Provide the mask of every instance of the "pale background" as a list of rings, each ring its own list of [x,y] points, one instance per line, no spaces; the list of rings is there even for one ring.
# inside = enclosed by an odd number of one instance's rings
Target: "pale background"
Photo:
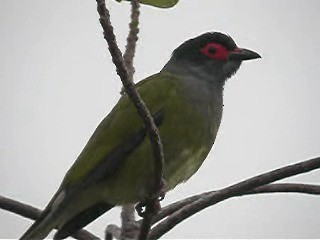
[[[142,10],[140,38],[135,62],[137,71],[134,79],[142,79],[160,70],[170,56],[172,50],[185,40],[207,31],[219,30],[231,35],[239,46],[255,50],[263,56],[261,60],[244,63],[238,74],[228,82],[225,91],[225,104],[223,121],[214,149],[198,173],[188,182],[166,196],[165,204],[193,194],[223,187],[265,171],[320,155],[320,93],[320,68],[319,64],[320,48],[320,1],[248,0],[244,1],[183,0],[171,10],[162,10],[144,6]],[[98,19],[95,1],[63,0],[48,1],[38,0],[21,1],[0,0],[0,133],[0,194],[43,208],[58,187],[65,173],[77,156],[100,121],[111,109],[118,99],[121,86],[110,58]],[[294,194],[274,194],[231,199],[204,211],[181,224],[164,237],[168,238],[320,238],[320,197]],[[0,210],[0,238],[17,238],[31,225],[31,220]],[[125,45],[130,4],[126,3],[119,4],[110,0],[106,2],[111,11],[112,18],[121,48]],[[119,222],[119,210],[115,208],[87,228],[102,237],[106,224]],[[287,180],[320,184],[319,171]]]

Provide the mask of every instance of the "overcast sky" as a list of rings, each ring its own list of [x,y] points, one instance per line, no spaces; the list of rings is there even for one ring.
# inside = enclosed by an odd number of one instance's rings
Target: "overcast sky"
[[[135,79],[139,80],[159,71],[169,58],[172,51],[185,40],[207,31],[217,30],[230,34],[239,46],[258,51],[263,59],[244,63],[236,75],[226,84],[224,114],[221,127],[214,148],[202,167],[192,179],[168,194],[163,205],[194,194],[223,187],[260,173],[320,155],[320,78],[319,58],[320,54],[320,0],[303,0],[226,0],[222,1],[208,0],[181,0],[173,9],[163,10],[145,6],[141,8],[141,27],[135,63],[136,67]],[[117,102],[121,85],[111,61],[98,19],[95,1],[63,0],[48,1],[38,0],[21,1],[0,0],[0,133],[0,194],[44,209],[59,185],[64,175],[82,149],[98,124]],[[234,198],[214,206],[187,220],[167,234],[165,238],[320,238],[320,197],[294,194],[274,194],[269,195]],[[17,238],[31,225],[32,221],[10,213],[0,210],[0,238]],[[119,44],[124,49],[130,5],[107,0],[107,4],[110,9]],[[119,209],[114,209],[87,227],[96,234],[103,237],[104,227],[110,223],[119,223]],[[286,182],[320,183],[320,171],[315,171],[295,178],[290,178]]]

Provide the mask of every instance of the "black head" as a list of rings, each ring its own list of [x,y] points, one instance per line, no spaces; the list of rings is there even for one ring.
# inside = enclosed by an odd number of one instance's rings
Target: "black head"
[[[208,69],[212,65],[213,70],[217,71],[221,70],[227,78],[234,74],[240,66],[242,61],[247,60],[253,59],[260,58],[260,55],[252,51],[245,49],[237,47],[237,46],[233,39],[229,36],[219,32],[210,32],[201,35],[195,38],[188,40],[179,46],[173,53],[172,57],[175,62],[184,62],[190,63],[194,66],[207,66]]]

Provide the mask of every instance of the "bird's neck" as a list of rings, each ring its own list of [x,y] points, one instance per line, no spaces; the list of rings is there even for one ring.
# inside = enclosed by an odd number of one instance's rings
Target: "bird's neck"
[[[207,63],[202,63],[200,64],[196,62],[185,62],[180,60],[178,61],[172,57],[163,68],[160,72],[167,72],[179,75],[185,79],[191,79],[194,81],[203,81],[216,88],[222,91],[226,80],[222,71],[216,70],[220,68],[214,68],[211,64]]]
[[[194,103],[197,102],[198,104],[197,110],[202,111],[209,119],[214,118],[216,122],[220,122],[222,113],[223,103],[223,92],[224,84],[225,80],[221,77],[220,73],[212,71],[212,66],[208,66],[186,63],[186,64],[174,62],[174,60],[170,60],[164,67],[161,71],[163,73],[168,73],[176,75],[184,82],[184,86],[188,89],[188,97],[190,101]]]

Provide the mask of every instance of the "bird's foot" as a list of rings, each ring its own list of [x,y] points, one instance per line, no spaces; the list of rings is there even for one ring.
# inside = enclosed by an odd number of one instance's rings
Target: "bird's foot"
[[[140,224],[137,222],[133,222],[124,228],[122,225],[122,228],[121,235],[120,239],[125,239],[129,240],[131,239],[133,240],[138,238],[138,236],[140,228]]]
[[[161,206],[159,201],[158,199],[154,201],[154,199],[152,200],[149,199],[149,200],[142,202],[138,203],[135,208],[139,216],[143,218],[149,213],[156,214],[161,210]]]
[[[159,190],[154,194],[151,197],[151,199],[155,200],[155,199],[159,202],[163,200],[165,197],[165,195],[168,190],[166,181],[163,179],[162,179],[159,186]]]
[[[158,192],[154,194],[149,198],[144,201],[138,203],[135,208],[137,212],[140,217],[144,217],[146,213],[146,208],[149,208],[149,211],[154,214],[158,213],[161,209],[161,206],[160,201],[162,201],[165,197],[165,195],[167,191],[168,190],[166,181],[163,179],[162,179],[160,184],[160,188]]]

